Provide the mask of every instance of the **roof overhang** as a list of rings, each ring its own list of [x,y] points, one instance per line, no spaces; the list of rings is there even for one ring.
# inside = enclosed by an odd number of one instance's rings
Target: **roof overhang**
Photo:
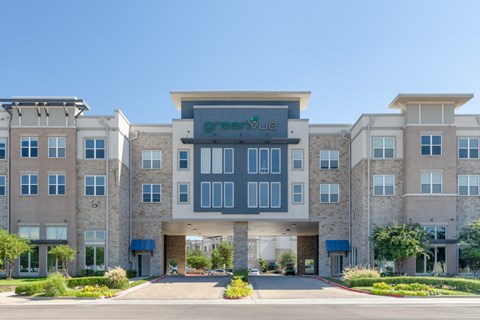
[[[394,100],[390,103],[389,108],[392,109],[400,109],[404,110],[407,103],[451,103],[455,105],[455,109],[460,107],[471,99],[473,98],[473,94],[398,94]]]
[[[217,100],[246,101],[250,100],[265,101],[279,100],[296,101],[300,101],[300,110],[305,111],[310,98],[311,92],[307,91],[172,91],[170,94],[177,110],[181,110],[181,101],[212,101]]]
[[[86,110],[90,110],[90,106],[82,99],[78,99],[77,97],[59,97],[37,96],[32,96],[30,97],[13,97],[9,99],[0,99],[0,106],[4,108],[6,112],[12,113],[12,109],[22,107],[64,107],[62,108],[71,107],[75,107],[77,111],[75,112],[76,117]]]

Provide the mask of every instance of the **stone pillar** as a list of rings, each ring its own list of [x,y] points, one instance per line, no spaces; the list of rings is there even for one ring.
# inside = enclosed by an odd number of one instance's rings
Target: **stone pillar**
[[[317,241],[316,236],[297,236],[297,274],[301,275],[305,274],[305,259],[313,259],[316,265],[319,262],[315,261],[316,259]],[[314,268],[318,270],[317,266]]]
[[[167,236],[167,269],[163,272],[168,273],[168,264],[170,260],[176,260],[178,264],[177,269],[178,274],[185,275],[186,259],[186,243],[185,245],[186,237],[184,236]]]
[[[242,221],[244,222],[234,222],[233,228],[234,234],[233,238],[234,254],[234,271],[244,270],[248,270],[248,222]]]

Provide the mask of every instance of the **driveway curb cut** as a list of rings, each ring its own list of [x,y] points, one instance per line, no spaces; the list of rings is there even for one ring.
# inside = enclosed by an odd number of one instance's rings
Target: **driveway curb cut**
[[[161,276],[159,277],[154,279],[140,285],[122,291],[110,299],[120,298],[131,293],[149,286],[153,283],[156,283],[164,279],[170,277],[168,276]]]

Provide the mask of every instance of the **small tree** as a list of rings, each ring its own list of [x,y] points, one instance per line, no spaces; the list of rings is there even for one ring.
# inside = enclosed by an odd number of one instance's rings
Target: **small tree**
[[[220,244],[218,248],[212,251],[212,267],[215,268],[222,268],[225,264],[225,267],[230,268],[233,266],[233,253],[234,249],[232,245],[228,242],[224,242]]]
[[[59,245],[49,250],[49,254],[59,260],[64,271],[66,277],[70,277],[69,276],[67,268],[67,262],[73,261],[75,258],[76,250],[67,245]]]
[[[291,250],[287,250],[281,254],[279,258],[278,263],[282,268],[284,268],[288,265],[286,264],[291,264],[295,265],[296,263],[296,257],[295,253]]]
[[[417,257],[418,255],[427,253],[428,251],[431,234],[426,231],[418,224],[411,223],[400,225],[395,222],[382,227],[375,226],[373,230],[372,239],[377,258],[394,261],[397,273],[402,273],[404,265],[407,259]]]
[[[259,267],[260,268],[262,272],[266,272],[267,270],[267,265],[266,261],[260,258],[258,261]]]
[[[461,258],[466,261],[469,267],[472,271],[475,278],[480,270],[480,219],[479,219],[470,223],[460,231],[459,237],[460,243],[459,241],[460,254]]]
[[[8,270],[7,279],[12,279],[12,275],[15,263],[21,254],[30,251],[30,243],[28,239],[21,238],[16,234],[10,234],[5,230],[0,230],[0,265],[3,265],[5,262],[8,266]]]
[[[202,256],[204,255],[191,255],[187,257],[187,265],[190,267],[197,269],[201,269],[206,268],[211,266],[211,262],[209,258]]]

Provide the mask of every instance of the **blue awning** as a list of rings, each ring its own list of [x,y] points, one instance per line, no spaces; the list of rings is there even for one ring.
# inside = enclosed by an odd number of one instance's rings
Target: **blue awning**
[[[328,252],[346,252],[350,251],[349,240],[326,240],[327,253]]]
[[[129,248],[133,251],[153,251],[155,248],[155,240],[151,239],[133,239],[131,242],[131,248]]]

